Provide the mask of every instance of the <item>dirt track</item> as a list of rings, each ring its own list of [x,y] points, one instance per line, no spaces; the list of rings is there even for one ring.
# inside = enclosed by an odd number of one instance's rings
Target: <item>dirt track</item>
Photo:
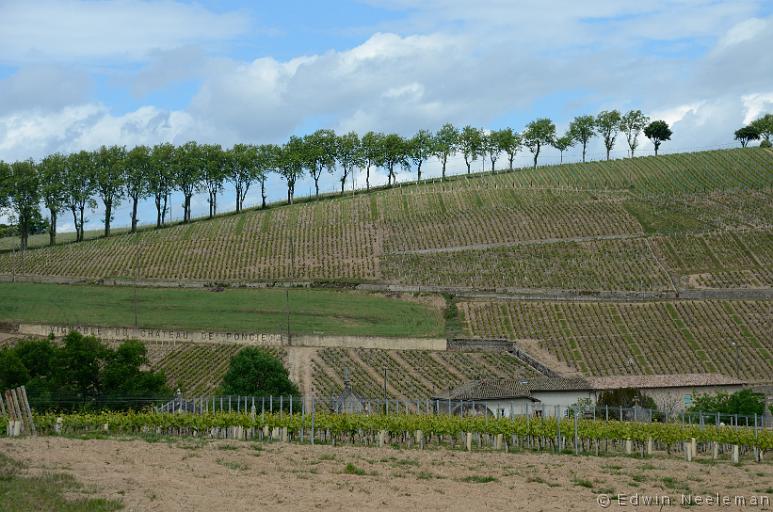
[[[68,472],[102,496],[123,500],[128,511],[148,511],[359,510],[458,510],[468,512],[484,510],[603,510],[597,503],[598,493],[634,493],[672,497],[677,506],[683,492],[702,495],[743,496],[766,494],[772,499],[773,467],[770,463],[735,466],[724,463],[714,465],[657,459],[579,457],[529,453],[466,453],[444,449],[420,451],[408,450],[251,443],[184,439],[153,443],[137,440],[81,440],[42,437],[36,439],[0,440],[0,451],[27,464],[30,472]],[[365,474],[346,474],[346,464],[352,464]],[[486,483],[464,480],[490,476],[497,480]],[[613,501],[610,509],[622,508]],[[721,507],[725,510],[740,510],[736,507]]]

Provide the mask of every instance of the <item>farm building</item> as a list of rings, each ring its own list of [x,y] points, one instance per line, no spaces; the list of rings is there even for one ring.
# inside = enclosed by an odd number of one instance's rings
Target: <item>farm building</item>
[[[707,393],[727,392],[731,393],[742,389],[746,383],[738,379],[719,374],[685,374],[681,375],[639,375],[579,378],[543,377],[528,379],[486,379],[470,381],[451,390],[433,397],[437,401],[440,411],[444,411],[447,403],[452,414],[464,414],[472,412],[504,416],[528,414],[532,415],[553,416],[558,412],[563,415],[566,409],[580,403],[595,404],[603,392],[616,389],[629,388],[636,389],[653,398],[659,411],[669,414],[679,413],[689,407],[696,395]]]
[[[594,398],[594,392],[588,381],[582,378],[539,377],[528,379],[486,379],[470,381],[451,390],[433,397],[433,400],[437,400],[439,409],[444,412],[444,403],[450,403],[452,414],[463,414],[473,410],[481,414],[485,412],[498,416],[505,416],[529,414],[549,416],[554,416],[558,406],[562,410],[581,401]]]
[[[668,414],[679,413],[690,407],[695,397],[702,394],[722,392],[731,393],[741,390],[747,382],[735,378],[716,373],[702,373],[700,374],[653,375],[636,375],[597,377],[586,378],[595,391],[596,399],[603,391],[625,388],[637,389],[654,400],[659,411]]]

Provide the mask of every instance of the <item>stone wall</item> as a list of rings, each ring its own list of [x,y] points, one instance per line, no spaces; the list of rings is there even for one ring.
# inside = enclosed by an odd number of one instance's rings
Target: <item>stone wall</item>
[[[125,327],[107,327],[76,325],[70,326],[43,324],[23,324],[18,325],[18,333],[44,337],[52,333],[57,337],[66,335],[70,331],[74,330],[106,340],[121,340],[134,339],[142,341],[236,344],[248,346],[285,346],[339,348],[367,348],[397,350],[446,350],[448,344],[444,338],[403,338],[352,336],[294,335],[288,340],[287,336],[275,333],[194,331]]]

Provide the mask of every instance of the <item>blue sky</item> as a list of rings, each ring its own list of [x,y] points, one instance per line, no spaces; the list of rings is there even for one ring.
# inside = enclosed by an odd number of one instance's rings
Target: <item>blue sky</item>
[[[445,122],[491,129],[510,126],[518,130],[535,117],[551,117],[562,132],[574,116],[612,108],[637,109],[672,123],[675,135],[664,151],[732,146],[734,129],[773,107],[773,1],[655,0],[649,2],[556,0],[549,5],[540,1],[391,0],[301,2],[93,0],[0,0],[0,159],[8,161],[113,144],[132,145],[193,140],[230,145],[237,142],[283,142],[288,136],[327,127],[340,131],[394,131],[408,136],[420,128],[435,129]],[[283,197],[283,183],[274,177],[270,182],[271,199]],[[558,160],[558,153],[549,149],[542,157],[545,163]],[[116,213],[116,225],[127,223],[125,208]],[[195,203],[195,214],[207,210],[202,196]],[[337,181],[326,175],[322,188],[333,189]],[[595,141],[590,156],[602,155],[600,143]],[[438,173],[438,164],[430,161],[425,172]],[[152,217],[149,203],[141,212],[145,221]],[[614,156],[625,157],[623,145],[618,143]],[[577,160],[578,152],[571,149],[564,159]],[[91,226],[98,226],[99,211],[93,212]],[[311,182],[298,186],[301,194],[311,189]],[[229,190],[219,204],[230,207]],[[531,155],[521,154],[516,162],[525,164]],[[256,191],[247,200],[251,205],[258,200]],[[653,151],[645,140],[641,153]],[[452,164],[459,171],[464,163],[457,159]],[[376,182],[386,178],[378,171]]]

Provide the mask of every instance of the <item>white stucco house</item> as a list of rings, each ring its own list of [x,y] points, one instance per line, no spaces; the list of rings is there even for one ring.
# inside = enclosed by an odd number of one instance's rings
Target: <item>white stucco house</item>
[[[500,417],[525,415],[536,416],[566,415],[566,409],[581,404],[593,407],[605,391],[628,388],[637,389],[654,400],[659,411],[671,415],[684,411],[698,394],[723,392],[732,393],[741,389],[747,384],[742,380],[719,374],[683,374],[679,375],[635,375],[581,378],[543,377],[516,379],[485,379],[470,381],[446,392],[433,396],[438,412],[456,414],[488,414]]]

